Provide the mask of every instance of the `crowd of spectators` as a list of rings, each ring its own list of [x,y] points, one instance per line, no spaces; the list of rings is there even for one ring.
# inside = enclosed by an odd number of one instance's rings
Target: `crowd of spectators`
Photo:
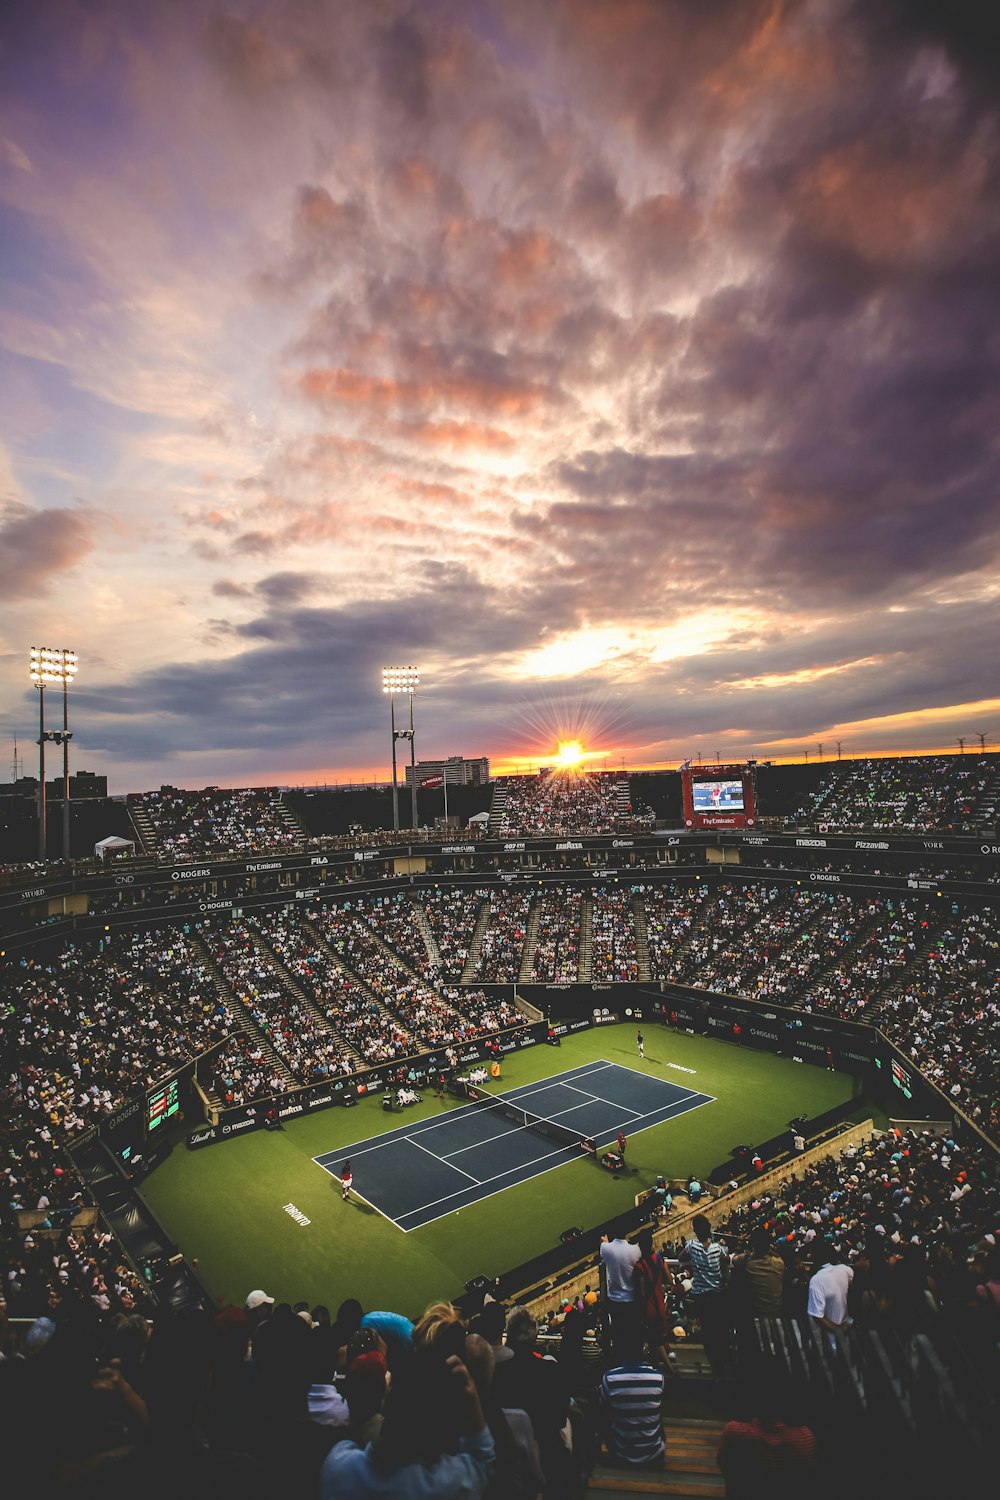
[[[952,915],[937,934],[929,951],[918,960],[901,991],[883,996],[876,1009],[877,1024],[920,1071],[948,1095],[994,1140],[1000,1141],[1000,920],[994,910],[984,907]]]
[[[604,833],[632,833],[653,827],[653,816],[633,810],[627,774],[616,772],[591,772],[557,770],[541,770],[537,776],[499,778],[495,784],[493,809],[489,825],[491,836],[502,840],[549,835],[588,835]]]
[[[535,903],[536,927],[531,974],[534,982],[576,982],[579,978],[582,895],[575,887],[546,887],[540,891]]]
[[[938,832],[965,834],[996,826],[1000,804],[1000,759],[995,755],[954,755],[851,760],[833,765],[789,820],[798,824],[823,825],[833,830],[851,833],[878,831],[924,834]]]
[[[619,982],[634,982],[638,977],[638,964],[635,925],[634,896],[630,887],[594,887],[591,893],[591,962],[592,980],[596,983]]]
[[[119,1106],[138,1087],[151,1085],[230,1033],[235,1026],[184,932],[173,928],[67,943],[59,952],[43,957],[24,957],[7,966],[5,977],[7,1009],[0,1030],[0,1053],[5,1073],[16,1090],[18,1104],[31,1119],[44,1120],[56,1135],[78,1135]]]
[[[460,980],[470,956],[478,922],[489,893],[485,888],[469,891],[465,889],[451,889],[438,885],[420,892],[419,898],[423,914],[427,922],[443,976],[454,981]]]
[[[754,1461],[758,1485],[739,1493],[785,1494],[790,1470],[812,1487],[823,1466],[849,1474],[860,1431],[832,1420],[825,1388],[782,1392],[787,1406],[769,1415],[802,1424],[770,1439],[792,1444],[775,1468],[746,1425],[776,1367],[760,1360],[754,1320],[780,1317],[813,1326],[832,1349],[862,1330],[908,1337],[946,1332],[985,1384],[995,1376],[1000,1295],[1000,1188],[993,1154],[943,1133],[889,1130],[787,1172],[733,1209],[716,1199],[683,1237],[654,1242],[652,1230],[603,1244],[608,1302],[592,1287],[568,1297],[541,1327],[529,1307],[487,1299],[464,1314],[451,1304],[367,1312],[351,1298],[336,1309],[276,1299],[259,1288],[219,1312],[161,1307],[146,1321],[142,1281],[124,1266],[106,1273],[93,1240],[72,1230],[13,1268],[7,1303],[42,1311],[27,1333],[24,1358],[0,1360],[0,1421],[6,1473],[19,1493],[75,1492],[113,1500],[128,1493],[238,1493],[250,1500],[279,1492],[296,1500],[345,1500],[369,1494],[527,1500],[579,1500],[596,1462],[616,1463],[626,1487],[649,1486],[672,1454],[674,1435],[663,1424],[678,1377],[672,1354],[687,1340],[701,1345],[736,1414],[722,1433],[717,1461],[728,1479]]]
[[[250,1104],[259,1099],[285,1092],[294,1085],[287,1072],[279,1066],[259,1039],[243,1031],[228,1038],[217,1050],[207,1056],[200,1075],[200,1081],[208,1094],[215,1097],[222,1108],[232,1108]]]
[[[143,815],[154,832],[156,852],[172,858],[203,858],[225,854],[244,855],[290,852],[304,848],[304,834],[282,816],[280,793],[272,788],[221,789],[209,787],[201,791],[185,791],[163,785],[159,791],[129,795],[129,807],[140,819],[136,826],[140,829]]]
[[[254,935],[258,928],[243,921],[215,921],[203,924],[202,937],[231,990],[259,1028],[266,1041],[297,1082],[308,1085],[350,1071],[353,1065],[341,1042],[309,1004],[288,989],[274,965],[261,950]]]
[[[325,909],[316,916],[317,929],[349,970],[360,979],[391,1015],[398,1018],[419,1044],[417,1051],[472,1041],[500,1027],[513,1025],[523,1020],[509,1001],[496,1002],[480,991],[468,991],[422,982],[379,936],[378,915],[388,909],[398,920],[400,913],[398,906],[371,906],[364,898]]]
[[[441,972],[467,964],[476,984],[515,982],[532,932],[531,975],[538,982],[573,982],[580,974],[584,901],[589,902],[593,981],[614,982],[640,974],[633,911],[643,911],[649,977],[880,1025],[956,1102],[977,1108],[987,1129],[996,1134],[998,1109],[990,1073],[1000,1056],[997,948],[1000,922],[990,907],[941,901],[934,893],[888,894],[729,880],[595,887],[585,896],[570,886],[450,891],[372,895],[316,909],[287,907],[231,923],[218,920],[86,941],[6,965],[11,1004],[0,1032],[0,1045],[23,1108],[58,1132],[78,1134],[119,1105],[140,1080],[150,1085],[191,1057],[228,1039],[210,1080],[240,1100],[270,1088],[284,1065],[290,1082],[311,1083],[518,1024],[517,1012],[477,989],[445,984]],[[197,948],[199,932],[259,1035],[233,1040],[248,1022],[231,1017]],[[306,997],[291,993],[268,948]],[[473,963],[469,944],[479,926],[479,951]],[[439,932],[450,964],[440,958]]]
[[[487,897],[488,915],[472,977],[483,982],[515,982],[519,975],[522,955],[527,935],[534,893],[515,887],[490,888]]]
[[[343,937],[339,930],[336,911],[332,909],[325,923],[314,911],[303,914],[287,907],[283,912],[258,916],[255,920],[262,935],[331,1026],[366,1065],[375,1065],[414,1055],[420,1049],[418,1039],[403,1022],[376,999],[370,987],[343,965]]]

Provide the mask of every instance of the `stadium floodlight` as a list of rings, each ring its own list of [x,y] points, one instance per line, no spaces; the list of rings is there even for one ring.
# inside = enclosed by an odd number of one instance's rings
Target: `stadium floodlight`
[[[398,739],[408,739],[410,743],[412,826],[417,828],[417,799],[415,765],[413,704],[413,694],[420,681],[418,670],[412,666],[404,667],[383,667],[382,672],[382,692],[389,696],[392,742],[393,829],[399,829],[399,813],[396,744]],[[395,720],[395,695],[406,693],[409,703],[409,728],[397,730]]]
[[[70,851],[69,818],[69,771],[68,748],[71,735],[68,729],[68,686],[78,671],[78,654],[66,648],[34,647],[30,648],[29,667],[30,676],[39,693],[39,783],[38,798],[39,858],[44,861],[47,857],[47,808],[45,774],[45,742],[50,739],[63,746],[63,854],[68,860]],[[46,684],[62,683],[63,692],[63,730],[46,733],[44,719],[44,696]]]

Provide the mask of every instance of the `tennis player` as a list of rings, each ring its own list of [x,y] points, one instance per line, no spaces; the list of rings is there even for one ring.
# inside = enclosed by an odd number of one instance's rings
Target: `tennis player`
[[[342,1201],[349,1201],[353,1179],[351,1165],[349,1160],[344,1162],[341,1172],[342,1194]]]

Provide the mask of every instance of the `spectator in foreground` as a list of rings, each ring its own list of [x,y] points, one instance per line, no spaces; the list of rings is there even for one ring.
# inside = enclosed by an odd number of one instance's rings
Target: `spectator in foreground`
[[[546,1496],[560,1497],[574,1493],[574,1465],[567,1441],[569,1410],[569,1397],[564,1373],[555,1360],[541,1356],[536,1349],[537,1323],[530,1311],[522,1306],[514,1306],[508,1318],[506,1338],[514,1357],[496,1368],[494,1382],[496,1396],[502,1407],[526,1410],[531,1420],[546,1481]]]
[[[665,1452],[662,1427],[663,1373],[642,1359],[641,1335],[634,1331],[622,1344],[622,1362],[605,1372],[601,1382],[600,1395],[605,1422],[605,1436],[612,1460],[628,1467],[657,1467],[662,1465]]]
[[[716,1377],[726,1372],[729,1351],[729,1322],[728,1299],[724,1281],[728,1273],[729,1259],[727,1250],[713,1238],[711,1224],[705,1215],[697,1214],[692,1221],[694,1237],[686,1242],[680,1258],[689,1269],[692,1283],[688,1303],[691,1311],[699,1320],[705,1353]]]
[[[320,1500],[363,1500],[367,1497],[383,1496],[398,1500],[478,1500],[485,1495],[495,1464],[495,1443],[485,1420],[478,1390],[458,1349],[464,1350],[464,1330],[459,1322],[436,1317],[435,1325],[394,1374],[379,1435],[363,1449],[349,1438],[333,1446],[320,1473]]]
[[[786,1383],[769,1374],[758,1372],[752,1387],[751,1415],[745,1420],[731,1419],[724,1428],[718,1452],[718,1463],[726,1482],[726,1500],[789,1500],[813,1492],[817,1473],[817,1442],[811,1428],[798,1421],[792,1410],[793,1397]]]

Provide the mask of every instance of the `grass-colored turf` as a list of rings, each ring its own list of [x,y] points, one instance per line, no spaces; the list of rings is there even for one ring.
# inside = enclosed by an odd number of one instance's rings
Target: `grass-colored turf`
[[[405,1235],[362,1202],[341,1203],[339,1183],[312,1162],[313,1157],[456,1106],[429,1093],[404,1116],[384,1114],[379,1093],[348,1109],[334,1108],[290,1121],[281,1133],[258,1132],[194,1152],[179,1147],[142,1187],[148,1203],[188,1258],[197,1258],[206,1284],[220,1300],[238,1304],[258,1285],[280,1300],[306,1300],[335,1308],[344,1297],[355,1296],[367,1307],[388,1306],[414,1316],[434,1299],[456,1297],[475,1275],[495,1276],[556,1245],[567,1226],[592,1227],[630,1206],[638,1189],[651,1185],[657,1172],[676,1177],[707,1171],[728,1158],[734,1144],[761,1142],[781,1132],[795,1115],[814,1116],[852,1097],[851,1076],[713,1040],[647,1027],[645,1061],[637,1059],[634,1025],[585,1030],[563,1040],[561,1048],[535,1047],[506,1058],[501,1088],[517,1087],[602,1058],[714,1095],[716,1102],[629,1138],[628,1171],[615,1177],[585,1157]],[[290,1203],[311,1221],[302,1227],[283,1208]],[[363,1195],[365,1186],[359,1162],[354,1185]],[[666,1065],[672,1062],[694,1070],[687,1074]]]

